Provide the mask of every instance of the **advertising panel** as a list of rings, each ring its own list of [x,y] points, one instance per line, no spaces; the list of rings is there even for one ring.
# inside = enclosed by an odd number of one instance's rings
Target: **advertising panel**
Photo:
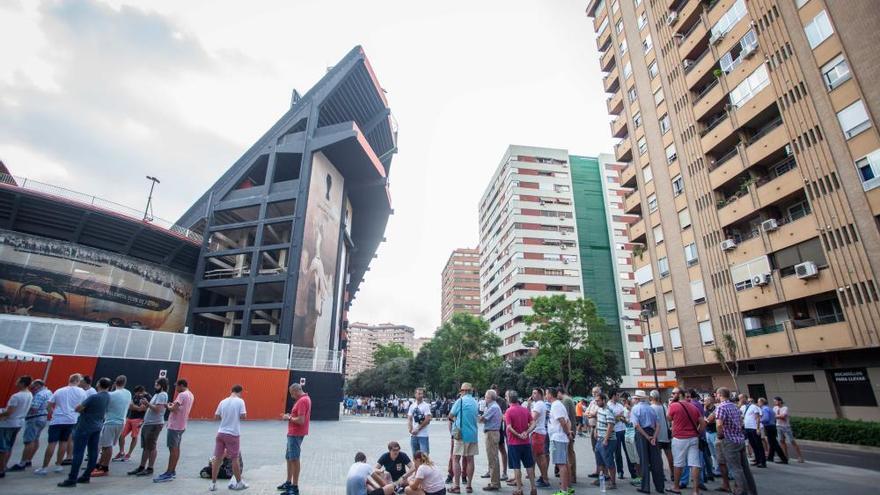
[[[190,278],[164,267],[129,257],[81,245],[20,233],[0,230],[0,313],[61,318],[104,323],[116,326],[161,330],[181,331],[184,327],[191,291],[192,282]]]

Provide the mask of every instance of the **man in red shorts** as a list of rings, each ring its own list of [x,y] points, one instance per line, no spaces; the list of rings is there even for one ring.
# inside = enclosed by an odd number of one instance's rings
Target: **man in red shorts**
[[[122,432],[119,439],[119,453],[111,460],[114,462],[126,462],[130,460],[130,457],[137,444],[143,420],[147,406],[143,405],[143,402],[149,403],[151,397],[142,384],[135,387],[134,391]],[[125,441],[128,436],[132,437],[131,443],[127,453],[125,449]]]
[[[241,467],[239,462],[240,448],[240,421],[246,418],[246,410],[245,403],[240,396],[243,389],[241,385],[233,385],[230,396],[220,402],[215,413],[215,418],[221,421],[215,441],[214,456],[212,462],[212,481],[208,491],[217,491],[216,482],[224,456],[230,459],[233,471],[233,477],[228,486],[230,490],[243,490],[249,487],[243,481],[241,475]]]

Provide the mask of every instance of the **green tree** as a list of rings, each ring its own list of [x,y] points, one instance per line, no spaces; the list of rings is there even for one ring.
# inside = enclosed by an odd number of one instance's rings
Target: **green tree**
[[[514,390],[521,394],[528,394],[534,387],[539,386],[542,382],[535,378],[526,374],[525,370],[528,364],[532,359],[531,355],[527,354],[512,359],[501,362],[490,374],[492,384],[497,384],[502,394],[508,390]]]
[[[584,392],[594,385],[617,386],[620,382],[617,359],[611,351],[602,348],[589,331],[604,328],[605,322],[598,314],[593,300],[580,298],[574,300],[568,299],[563,295],[534,298],[532,306],[533,314],[524,318],[530,329],[524,337],[524,342],[536,349],[536,353],[524,368],[526,374],[545,383],[560,384],[573,393]]]
[[[712,350],[721,367],[731,376],[735,389],[740,391],[737,379],[739,372],[739,359],[738,346],[736,341],[732,334],[728,332],[722,332],[721,346],[716,345]]]
[[[484,389],[489,386],[490,373],[501,362],[496,350],[501,344],[501,339],[489,330],[489,324],[477,316],[464,313],[458,313],[440,327],[431,342],[425,346],[425,356],[420,353],[418,360],[423,357],[430,358],[430,362],[426,363],[426,371],[434,375],[435,384],[432,391],[443,394],[452,393],[456,390],[460,383],[465,381],[473,383],[478,389]]]
[[[379,345],[373,353],[374,366],[379,366],[392,360],[398,358],[412,358],[413,354],[411,350],[398,343],[391,343],[386,345]]]

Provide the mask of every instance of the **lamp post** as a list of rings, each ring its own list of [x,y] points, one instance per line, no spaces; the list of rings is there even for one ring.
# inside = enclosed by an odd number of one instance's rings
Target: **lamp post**
[[[655,354],[650,327],[650,313],[647,309],[643,309],[640,313],[640,317],[637,319],[625,316],[620,319],[631,321],[637,321],[641,326],[641,322],[645,322],[649,342],[651,361],[653,371],[653,375],[655,384],[655,388],[659,391],[659,382],[655,358]]]
[[[157,178],[152,176],[146,176],[147,180],[151,181],[151,186],[145,211],[143,221],[153,221],[152,208],[152,196],[154,189],[155,185],[161,181]]]

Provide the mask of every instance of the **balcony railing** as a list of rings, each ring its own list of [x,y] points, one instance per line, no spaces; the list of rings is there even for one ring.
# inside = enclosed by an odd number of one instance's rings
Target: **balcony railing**
[[[0,185],[16,187],[27,190],[104,210],[150,224],[170,231],[189,240],[200,244],[203,240],[201,235],[186,228],[156,217],[144,218],[144,212],[139,210],[91,195],[44,183],[24,177],[0,173]]]
[[[772,121],[766,124],[753,135],[749,138],[748,143],[749,145],[754,143],[769,133],[776,128],[783,124],[783,117],[779,116]]]
[[[694,101],[694,106],[707,94],[717,85],[719,84],[720,79],[716,78],[701,90],[697,96]]]
[[[812,327],[814,326],[831,324],[846,321],[842,313],[834,313],[827,315],[822,315],[815,318],[799,319],[792,320],[792,325],[794,329]]]
[[[758,179],[757,184],[758,187],[762,186],[791,171],[797,168],[795,157],[791,156],[771,166],[772,171],[767,175]]]
[[[738,154],[738,147],[734,147],[734,148],[720,157],[708,166],[708,170],[711,171],[719,167],[724,163],[732,158]]]
[[[720,114],[707,124],[707,125],[700,133],[700,137],[704,136],[710,132],[710,131],[716,127],[722,122],[728,118],[728,115],[725,113]]]
[[[783,323],[767,326],[750,329],[746,329],[745,332],[746,337],[753,337],[777,333],[784,331],[784,324]]]

